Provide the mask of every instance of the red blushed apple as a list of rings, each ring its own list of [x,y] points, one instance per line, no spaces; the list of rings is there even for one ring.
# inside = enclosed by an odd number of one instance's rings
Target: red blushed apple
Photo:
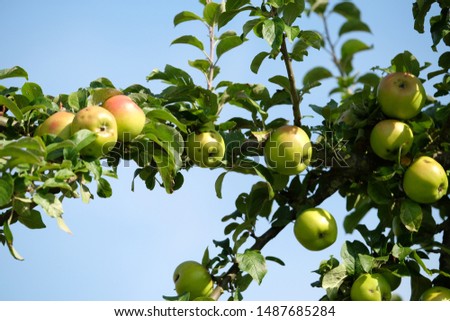
[[[58,111],[46,119],[37,129],[34,136],[41,136],[50,134],[55,135],[63,139],[68,139],[71,135],[71,124],[75,116],[74,114],[66,111]]]
[[[146,119],[145,114],[143,111],[132,99],[125,95],[116,95],[108,99],[103,103],[103,107],[113,114],[116,120],[118,133],[118,140],[121,141],[126,142],[131,140],[141,133],[144,127]]]

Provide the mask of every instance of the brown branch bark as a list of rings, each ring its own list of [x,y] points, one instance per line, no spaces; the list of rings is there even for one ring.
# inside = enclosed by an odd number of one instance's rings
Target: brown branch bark
[[[294,118],[294,125],[301,126],[301,115],[300,106],[301,98],[296,86],[294,71],[292,65],[292,61],[289,54],[286,43],[286,36],[284,35],[280,50],[283,58],[289,81],[290,87],[290,92],[289,92],[291,99]]]

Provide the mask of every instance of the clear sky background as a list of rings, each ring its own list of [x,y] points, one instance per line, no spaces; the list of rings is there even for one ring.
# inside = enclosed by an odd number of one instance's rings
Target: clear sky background
[[[175,295],[172,277],[174,268],[184,260],[200,260],[207,246],[212,255],[218,252],[211,240],[224,240],[222,217],[234,211],[234,201],[240,193],[247,192],[258,179],[235,174],[226,175],[223,186],[223,199],[217,199],[213,184],[222,171],[195,168],[184,174],[185,182],[182,189],[169,196],[161,187],[149,192],[137,178],[135,192],[130,191],[135,165],[122,163],[119,169],[119,180],[110,180],[114,195],[109,199],[96,198],[87,205],[78,200],[66,200],[64,218],[74,235],[69,235],[58,229],[56,222],[43,214],[47,229],[29,230],[18,224],[12,226],[16,248],[26,261],[13,260],[6,247],[0,247],[0,300],[162,300],[162,295]],[[167,63],[185,69],[202,85],[203,80],[195,70],[188,67],[187,60],[201,58],[198,51],[182,45],[170,46],[171,41],[181,35],[193,34],[203,40],[207,40],[207,32],[200,23],[190,22],[173,27],[173,16],[184,10],[199,12],[198,0],[75,0],[58,1],[54,0],[0,0],[2,34],[0,56],[0,69],[19,65],[28,71],[30,81],[40,84],[46,94],[70,93],[100,77],[107,77],[120,89],[139,82],[157,94],[164,87],[158,82],[146,83],[145,77],[155,68],[163,69]],[[351,34],[375,46],[376,49],[357,55],[354,68],[364,73],[374,66],[387,67],[395,55],[408,49],[422,62],[436,60],[437,55],[432,52],[430,34],[420,35],[412,29],[413,21],[411,10],[413,1],[403,0],[354,1],[362,11],[362,19],[372,28],[372,34]],[[322,252],[312,253],[297,244],[290,225],[262,251],[264,255],[277,256],[287,264],[283,267],[269,261],[268,273],[260,286],[254,284],[243,294],[246,300],[316,300],[324,294],[324,290],[311,288],[310,284],[318,279],[311,271],[331,255],[338,257],[343,240],[357,238],[341,231],[335,244]],[[252,40],[221,58],[221,80],[264,84],[273,91],[266,78],[283,73],[280,62],[265,61],[257,76],[250,71],[249,64],[257,52],[269,49],[266,43],[250,35]],[[326,52],[311,51],[304,63],[294,65],[298,82],[311,67],[325,65],[332,67]],[[323,88],[316,89],[303,101],[303,115],[315,115],[306,107],[310,104],[324,105],[329,99],[328,92],[333,83],[325,82]],[[346,212],[343,200],[336,196],[321,205],[335,215],[341,225]],[[235,107],[226,107],[220,120],[225,120],[235,115],[250,116]],[[275,107],[270,118],[291,117],[289,107]],[[303,21],[302,29],[323,30],[317,18]],[[408,299],[407,279],[397,292]],[[1,85],[21,85],[24,81],[2,80]],[[335,35],[342,20],[333,19],[332,31]],[[316,116],[305,120],[311,124],[321,120]],[[237,23],[227,28],[242,32]],[[262,223],[258,231],[262,234],[267,226]],[[373,223],[369,215],[364,222]]]

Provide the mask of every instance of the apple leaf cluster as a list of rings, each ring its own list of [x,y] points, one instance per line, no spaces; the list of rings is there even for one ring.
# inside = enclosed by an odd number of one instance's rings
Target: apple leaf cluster
[[[449,95],[449,52],[441,54],[436,65],[428,62],[421,64],[410,51],[401,52],[383,67],[376,66],[362,74],[354,69],[354,58],[373,47],[354,37],[357,32],[372,33],[355,3],[347,1],[332,4],[325,0],[268,0],[262,1],[230,0],[217,3],[210,0],[199,0],[204,10],[199,14],[184,10],[174,17],[174,26],[190,23],[202,23],[210,35],[205,43],[194,35],[183,35],[172,41],[172,45],[186,45],[198,49],[202,58],[189,61],[189,66],[204,77],[206,85],[197,84],[189,72],[172,65],[152,70],[147,77],[147,82],[160,81],[166,85],[160,93],[153,93],[149,87],[139,84],[117,89],[109,79],[100,78],[72,93],[53,96],[45,95],[39,85],[29,81],[27,72],[19,66],[0,70],[0,79],[23,78],[27,81],[20,87],[0,85],[0,240],[17,260],[22,258],[14,246],[12,224],[20,223],[31,229],[45,228],[41,212],[55,219],[61,230],[71,232],[63,219],[63,201],[67,198],[78,198],[87,203],[96,196],[105,198],[113,196],[109,179],[117,179],[117,167],[131,161],[136,167],[132,184],[139,178],[150,191],[158,185],[170,194],[183,187],[184,176],[192,166],[220,170],[214,188],[219,199],[227,173],[256,176],[258,180],[249,191],[240,193],[235,202],[235,211],[222,217],[225,239],[213,241],[217,253],[205,249],[201,263],[189,261],[182,263],[173,274],[178,296],[164,298],[171,300],[218,298],[225,292],[229,292],[231,300],[242,300],[242,294],[254,280],[260,285],[268,271],[267,260],[285,265],[281,258],[263,255],[263,248],[290,224],[294,223],[294,237],[309,250],[321,250],[335,242],[338,230],[360,234],[362,240],[346,241],[342,246],[339,259],[332,257],[321,262],[317,272],[319,279],[311,285],[325,289],[324,300],[362,299],[354,285],[375,286],[388,283],[378,298],[387,300],[400,281],[410,279],[412,300],[419,299],[425,291],[433,286],[450,288],[450,198],[440,182],[447,179],[450,162],[450,104],[438,100]],[[135,104],[145,116],[142,129],[126,139],[120,139],[102,153],[86,155],[83,150],[97,139],[105,129],[80,128],[65,135],[41,134],[43,123],[62,110],[75,114],[84,113],[94,106],[102,106],[114,113],[118,130],[123,127],[124,110],[108,105],[109,98],[121,96],[128,103]],[[383,127],[378,134],[372,134],[377,125],[388,120],[377,91],[386,74],[411,74],[420,83],[431,81],[436,91],[423,98],[419,112],[401,121],[407,129],[406,140],[389,147],[384,158],[383,148],[377,145],[387,132]],[[269,78],[266,85],[249,83],[242,79],[216,81],[220,71],[220,59],[248,41],[266,42],[267,50],[255,54],[248,68],[256,74],[272,61],[282,61],[282,73]],[[414,3],[412,13],[417,31],[424,32],[424,21],[433,3],[440,6],[440,15],[431,18],[432,50],[438,51],[440,44],[449,45],[449,2],[427,0]],[[299,85],[293,65],[303,63],[304,57],[322,49],[329,53],[332,67],[319,66],[309,69]],[[334,82],[329,101],[325,106],[302,106],[302,99],[325,81]],[[434,182],[426,182],[426,176],[407,174],[422,157],[427,157],[441,166]],[[346,200],[344,226],[337,226],[331,209],[320,209],[321,204],[336,193]],[[319,19],[324,31],[302,30],[299,23],[304,19]],[[276,106],[289,106],[293,117],[271,119],[269,115]],[[237,116],[224,120],[220,117],[223,108],[238,108],[248,113],[249,117]],[[305,109],[315,112],[320,120],[319,124],[306,126],[303,117]],[[439,187],[439,197],[423,201],[413,195],[430,193],[433,184]],[[329,18],[339,16],[343,22],[336,35],[329,29]],[[363,221],[370,212],[378,218],[376,227],[368,227]],[[429,267],[427,259],[434,254],[439,255],[439,267]],[[242,22],[239,32],[224,29],[232,22]],[[328,236],[313,222],[326,219]],[[266,221],[270,228],[260,232],[259,221]],[[437,69],[421,77],[430,66]],[[137,123],[140,116],[132,117]]]

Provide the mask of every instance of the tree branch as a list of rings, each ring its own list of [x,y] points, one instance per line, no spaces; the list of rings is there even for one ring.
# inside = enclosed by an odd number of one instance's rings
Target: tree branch
[[[286,35],[283,35],[283,39],[280,50],[283,58],[288,77],[290,86],[290,91],[289,93],[291,98],[292,106],[294,117],[294,125],[301,126],[301,117],[300,106],[301,98],[296,86],[296,83],[292,63],[286,44]]]

